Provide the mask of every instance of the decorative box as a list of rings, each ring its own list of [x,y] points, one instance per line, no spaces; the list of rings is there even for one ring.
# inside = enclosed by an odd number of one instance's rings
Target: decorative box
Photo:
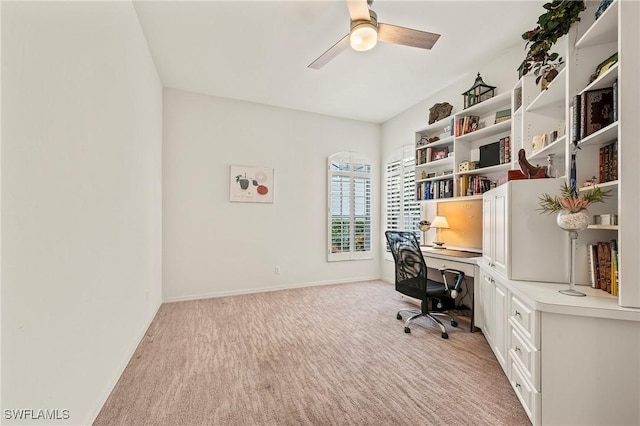
[[[458,172],[463,172],[473,170],[477,168],[477,162],[473,161],[464,161],[458,164]]]

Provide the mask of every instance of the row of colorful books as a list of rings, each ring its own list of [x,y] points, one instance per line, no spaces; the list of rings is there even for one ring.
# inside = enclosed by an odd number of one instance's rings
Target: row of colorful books
[[[479,123],[480,117],[475,115],[471,115],[462,117],[457,120],[455,124],[455,137],[461,136],[465,134],[473,132],[479,128]]]
[[[618,296],[620,286],[618,268],[618,253],[617,240],[613,239],[609,241],[602,241],[587,246],[589,261],[591,286],[607,292],[614,296]]]
[[[453,178],[448,178],[448,179],[420,182],[416,187],[416,200],[427,200],[453,197]]]
[[[478,195],[483,193],[491,189],[492,187],[491,181],[485,176],[471,175],[463,175],[458,177],[458,191],[457,196],[465,196]]]

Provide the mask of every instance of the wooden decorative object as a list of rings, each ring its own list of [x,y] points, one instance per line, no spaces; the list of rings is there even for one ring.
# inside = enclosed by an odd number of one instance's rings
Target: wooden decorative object
[[[534,165],[530,164],[526,158],[526,152],[523,148],[518,151],[518,162],[520,166],[522,173],[530,179],[546,178],[546,172],[544,167],[532,166]]]
[[[435,122],[447,117],[451,114],[453,106],[446,102],[442,103],[438,103],[433,106],[428,110],[430,111],[429,118],[429,124],[433,124]]]

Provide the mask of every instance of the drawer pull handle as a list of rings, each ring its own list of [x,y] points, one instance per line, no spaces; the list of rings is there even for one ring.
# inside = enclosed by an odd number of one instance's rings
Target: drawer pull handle
[[[515,346],[514,351],[517,352],[521,351],[521,349],[517,346]]]
[[[520,312],[516,310],[514,314],[514,316],[521,316],[521,313]]]

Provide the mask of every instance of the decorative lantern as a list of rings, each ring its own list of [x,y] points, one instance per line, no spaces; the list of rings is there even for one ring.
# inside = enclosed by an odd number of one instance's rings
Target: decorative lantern
[[[485,84],[478,72],[478,75],[473,86],[467,91],[462,94],[464,98],[464,107],[465,109],[481,102],[495,96],[495,91],[496,87]]]

